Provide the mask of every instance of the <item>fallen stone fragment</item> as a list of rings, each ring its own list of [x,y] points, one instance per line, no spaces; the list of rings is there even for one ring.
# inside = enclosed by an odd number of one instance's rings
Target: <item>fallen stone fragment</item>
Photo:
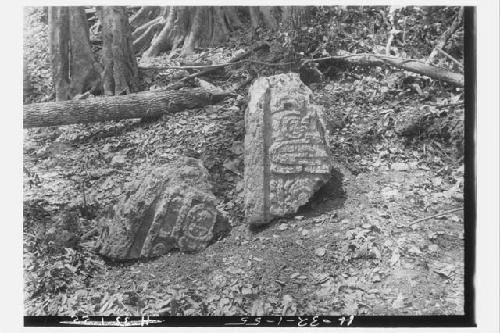
[[[101,255],[114,259],[132,259],[156,257],[176,248],[186,252],[198,251],[205,248],[215,235],[225,231],[230,227],[227,221],[216,209],[216,199],[211,192],[211,186],[208,180],[208,172],[202,165],[201,161],[181,156],[171,163],[163,166],[154,168],[143,177],[131,183],[122,200],[114,206],[114,217],[109,219],[104,219],[96,249]]]
[[[257,79],[248,91],[250,97],[246,113],[245,158],[245,214],[247,222],[251,224],[266,224],[276,217],[284,216],[296,213],[300,207],[307,203],[315,192],[330,179],[332,160],[327,138],[327,129],[322,107],[311,103],[312,92],[299,78],[298,74],[288,73]]]

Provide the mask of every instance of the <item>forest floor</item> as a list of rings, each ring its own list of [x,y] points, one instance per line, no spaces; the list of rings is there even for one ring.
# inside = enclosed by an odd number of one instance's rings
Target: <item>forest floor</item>
[[[385,99],[367,112],[364,106],[373,104],[345,92],[353,85],[338,83],[335,94],[329,96],[334,101],[336,94],[353,97],[348,119],[344,119],[343,128],[334,130],[331,139],[334,154],[340,164],[335,184],[324,190],[294,218],[277,220],[259,233],[249,232],[242,215],[242,144],[244,129],[244,110],[234,105],[237,100],[226,100],[223,105],[209,106],[203,109],[184,111],[157,122],[125,121],[91,125],[73,125],[56,128],[25,130],[24,165],[37,179],[35,186],[29,184],[33,177],[25,177],[24,202],[43,200],[45,209],[56,211],[67,204],[100,208],[109,207],[119,199],[124,184],[150,165],[159,165],[175,153],[200,158],[211,173],[220,209],[228,214],[233,226],[230,235],[197,254],[173,253],[148,262],[112,265],[100,262],[100,268],[80,286],[60,293],[52,299],[35,298],[33,306],[43,299],[43,307],[35,306],[27,313],[74,314],[153,314],[164,313],[173,315],[312,314],[422,315],[463,313],[463,218],[461,209],[449,214],[412,224],[416,220],[463,206],[463,167],[452,151],[436,141],[409,144],[397,136],[365,140],[358,135],[394,107],[393,102],[408,108],[401,99]],[[83,234],[98,224],[98,219],[79,218],[79,233]],[[343,106],[327,104],[326,113],[333,113]],[[391,130],[385,127],[384,136],[390,135]],[[82,246],[92,246],[91,240]],[[50,230],[51,222],[43,230]],[[79,274],[90,274],[83,269]]]
[[[463,152],[454,142],[423,133],[412,138],[398,136],[398,124],[407,122],[413,113],[430,109],[463,120],[463,106],[434,109],[433,104],[454,104],[462,98],[461,92],[435,83],[422,90],[397,84],[401,78],[398,72],[386,74],[382,81],[375,72],[364,72],[356,78],[349,76],[312,86],[317,103],[324,105],[331,129],[330,144],[337,164],[332,183],[321,190],[296,216],[277,220],[258,232],[249,231],[243,216],[243,167],[244,115],[247,97],[245,89],[217,105],[177,113],[153,122],[136,120],[24,130],[24,247],[25,315],[414,315],[459,315],[464,313]],[[160,165],[177,154],[200,158],[209,171],[221,211],[228,216],[232,226],[229,235],[216,241],[205,250],[195,254],[175,252],[149,261],[126,263],[108,263],[91,251],[96,237],[87,233],[99,226],[101,215],[119,200],[124,185],[151,166]],[[74,243],[60,249],[54,245],[55,233],[65,233]],[[235,50],[217,49],[212,52],[224,63]],[[146,82],[159,85],[158,78],[169,80],[175,73],[167,71]],[[215,85],[225,84],[224,78],[209,77]]]

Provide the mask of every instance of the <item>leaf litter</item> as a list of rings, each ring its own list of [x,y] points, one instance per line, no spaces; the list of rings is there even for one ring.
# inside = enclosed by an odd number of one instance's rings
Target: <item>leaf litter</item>
[[[250,235],[243,220],[244,103],[247,97],[244,91],[218,105],[180,112],[153,123],[130,120],[90,125],[71,125],[54,128],[24,130],[24,224],[25,314],[30,315],[298,315],[337,315],[341,314],[402,315],[463,314],[463,215],[456,212],[407,227],[412,221],[463,205],[463,162],[452,138],[443,140],[429,132],[416,138],[398,135],[399,125],[408,123],[408,116],[417,112],[436,112],[431,108],[421,108],[426,94],[439,101],[459,101],[462,95],[454,89],[422,85],[405,90],[398,88],[399,76],[390,71],[383,73],[367,70],[360,79],[340,78],[314,88],[315,100],[324,106],[327,117],[332,126],[330,144],[335,160],[347,170],[343,183],[343,202],[335,208],[316,208],[285,219],[255,235]],[[219,208],[229,216],[233,228],[230,235],[197,254],[172,253],[146,263],[108,265],[85,246],[78,246],[78,239],[99,224],[99,219],[123,194],[125,185],[147,167],[167,162],[175,153],[200,158],[210,172]],[[50,98],[48,59],[42,58],[36,61],[41,70],[34,76],[40,84],[33,102]],[[76,211],[76,226],[61,237],[50,229],[72,218],[61,213]],[[211,52],[224,59],[231,57],[228,49]],[[84,241],[95,241],[95,235]]]

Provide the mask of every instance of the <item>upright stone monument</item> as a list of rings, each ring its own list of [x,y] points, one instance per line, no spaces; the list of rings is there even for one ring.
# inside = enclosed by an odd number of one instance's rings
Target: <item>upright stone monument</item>
[[[211,192],[211,186],[208,180],[208,172],[199,160],[182,156],[171,163],[154,169],[149,172],[142,178],[137,180],[130,185],[127,195],[114,208],[114,216],[104,221],[97,247],[99,253],[109,258],[116,259],[133,259],[155,257],[166,253],[175,248],[188,252],[197,251],[205,248],[214,236],[214,228],[220,231],[227,229],[229,225],[216,209],[216,199]]]
[[[258,78],[249,90],[249,102],[245,117],[245,214],[247,222],[254,225],[269,223],[273,218],[296,213],[300,206],[306,204],[314,193],[329,180],[332,163],[330,150],[328,145],[326,123],[322,107],[311,103],[312,92],[300,79],[298,74],[290,73]]]

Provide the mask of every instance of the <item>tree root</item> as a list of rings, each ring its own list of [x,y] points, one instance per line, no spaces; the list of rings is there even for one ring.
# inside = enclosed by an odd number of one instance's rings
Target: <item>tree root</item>
[[[238,14],[240,10],[239,7],[224,6],[196,7],[174,7],[164,8],[162,14],[156,18],[137,27],[133,33],[134,47],[137,53],[143,52],[143,57],[154,57],[163,52],[170,52],[171,56],[178,52],[180,56],[191,54],[198,47],[210,47],[226,40],[231,32],[241,27],[242,23]],[[253,27],[264,26],[276,30],[278,26],[277,14],[283,10],[278,7],[248,7],[248,14],[251,18]],[[137,16],[144,17],[147,13],[146,9],[141,8]],[[140,20],[133,18],[134,24]]]

